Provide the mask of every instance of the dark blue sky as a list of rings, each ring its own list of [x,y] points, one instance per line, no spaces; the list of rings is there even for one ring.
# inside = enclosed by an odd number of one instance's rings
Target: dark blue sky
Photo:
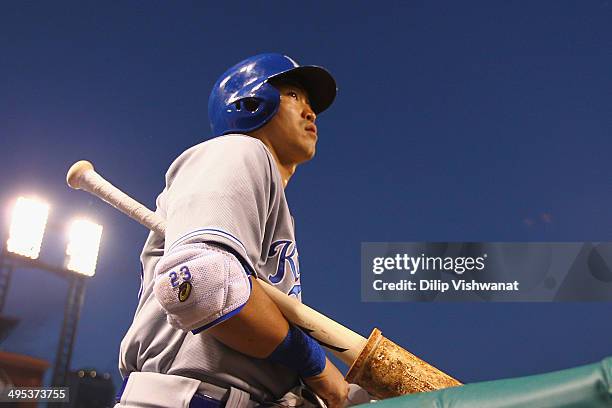
[[[286,191],[296,223],[305,302],[366,336],[375,325],[389,338],[466,382],[534,374],[593,362],[611,354],[610,303],[560,304],[519,304],[361,303],[359,285],[360,242],[371,241],[612,241],[612,181],[609,156],[612,149],[612,6],[609,1],[469,2],[225,2],[127,2],[3,2],[0,9],[0,202],[3,208],[2,231],[7,231],[7,209],[16,194],[34,192],[52,203],[51,221],[60,226],[76,214],[86,215],[105,225],[97,274],[88,284],[72,367],[93,367],[116,376],[118,345],[133,316],[139,284],[139,253],[147,231],[85,193],[69,190],[64,181],[66,169],[77,159],[90,159],[104,176],[150,207],[163,186],[163,174],[173,159],[186,148],[211,136],[206,110],[209,90],[221,72],[237,61],[260,52],[284,52],[302,63],[325,65],[336,77],[340,90],[334,106],[319,117],[319,149],[313,161],[299,168]],[[18,270],[5,312],[23,319],[3,348],[52,360],[57,346],[66,285],[57,278],[37,271]],[[41,255],[49,262],[62,263],[63,232],[49,232]]]

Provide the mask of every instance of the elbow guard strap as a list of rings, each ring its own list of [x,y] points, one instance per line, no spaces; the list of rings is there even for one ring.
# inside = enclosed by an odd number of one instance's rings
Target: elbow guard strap
[[[285,338],[270,355],[267,359],[297,371],[300,377],[305,378],[314,376],[320,374],[326,366],[326,356],[324,351],[320,345],[310,336],[297,327],[290,324],[288,332]]]

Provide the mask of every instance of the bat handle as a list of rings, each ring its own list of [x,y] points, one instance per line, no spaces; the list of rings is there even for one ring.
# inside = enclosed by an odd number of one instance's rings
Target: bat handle
[[[82,160],[73,164],[69,170],[66,177],[68,185],[75,189],[80,189],[88,192],[96,196],[146,227],[162,235],[165,235],[166,224],[164,219],[150,210],[145,206],[120,190],[102,177],[95,170],[93,166],[89,161]]]

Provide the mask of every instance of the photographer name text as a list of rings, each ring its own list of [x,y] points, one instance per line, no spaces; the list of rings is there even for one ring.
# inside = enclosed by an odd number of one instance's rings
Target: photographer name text
[[[397,254],[393,256],[372,258],[372,273],[379,276],[388,271],[403,271],[412,276],[419,272],[435,271],[450,272],[461,277],[466,271],[479,272],[484,270],[487,253],[477,257],[435,257],[422,255],[418,256],[411,256],[407,254]],[[381,279],[377,279],[372,282],[372,286],[375,291],[437,291],[442,293],[450,290],[459,291],[519,291],[519,281],[505,282],[481,282],[474,279],[470,280],[462,279],[452,280],[448,282],[437,279],[421,279],[417,281],[402,279],[392,282],[386,282]]]

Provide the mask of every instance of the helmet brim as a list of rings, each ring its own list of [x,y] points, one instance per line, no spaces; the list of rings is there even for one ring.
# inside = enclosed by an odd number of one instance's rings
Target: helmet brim
[[[326,110],[334,101],[337,91],[336,83],[332,75],[324,68],[317,66],[299,66],[287,71],[280,73],[269,78],[271,80],[296,82],[304,87],[308,95],[311,107],[316,115]]]

